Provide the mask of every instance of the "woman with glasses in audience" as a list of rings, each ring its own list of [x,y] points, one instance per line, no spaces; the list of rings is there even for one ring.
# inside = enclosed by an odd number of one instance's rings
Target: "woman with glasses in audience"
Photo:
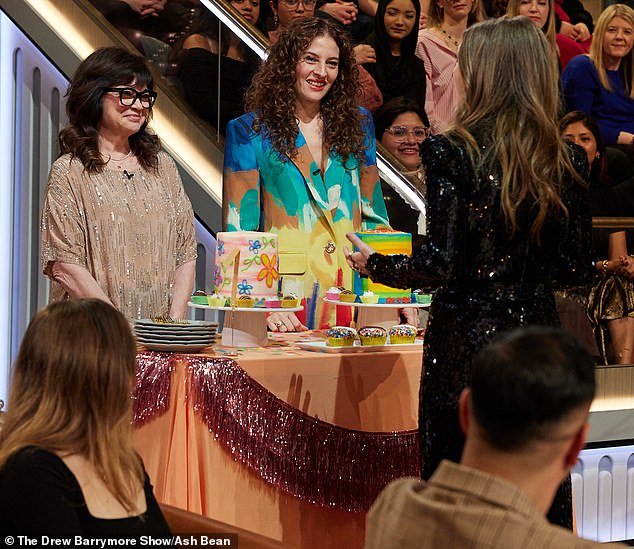
[[[73,535],[116,537],[143,535],[170,536],[169,529],[156,501],[141,459],[134,449],[132,437],[132,390],[134,386],[136,359],[136,345],[128,320],[110,305],[98,299],[83,299],[52,303],[35,316],[26,331],[12,371],[13,376],[5,422],[0,434],[0,535],[36,534],[52,536]]]
[[[279,267],[283,280],[282,292],[294,292],[300,297],[310,297],[317,281],[320,297],[342,277],[343,285],[351,288],[352,274],[343,255],[345,236],[348,231],[385,227],[388,223],[376,165],[374,130],[370,114],[356,104],[357,70],[352,47],[344,31],[325,19],[303,18],[284,30],[271,48],[268,59],[256,75],[246,97],[249,113],[230,122],[227,129],[223,186],[223,223],[226,231],[261,230],[277,233],[279,246]],[[306,329],[293,313],[279,312],[268,317],[268,327],[275,331],[294,331]],[[334,318],[334,307],[324,310],[323,299],[318,299],[315,318],[317,327],[329,324]]]
[[[279,35],[282,30],[287,28],[294,21],[307,17],[311,17],[314,15],[316,0],[269,0],[269,4],[273,14],[273,29],[268,31],[269,38],[272,44],[276,42]]]
[[[45,196],[41,220],[42,262],[44,272],[51,280],[51,302],[71,298],[95,297],[111,303],[128,317],[170,316],[184,319],[194,280],[196,245],[192,206],[185,193],[174,162],[161,149],[160,139],[148,129],[156,94],[151,73],[144,59],[123,49],[111,47],[97,50],[79,65],[70,85],[66,107],[69,123],[59,134],[60,156],[52,165]]]
[[[402,173],[425,195],[425,179],[420,156],[420,145],[429,136],[429,123],[425,113],[416,102],[409,98],[401,97],[396,97],[384,104],[375,115],[375,125],[377,138],[381,143],[403,166]],[[414,251],[420,246],[419,212],[412,209],[389,184],[382,180],[382,189],[391,225],[394,229],[412,233]]]
[[[542,32],[525,17],[485,21],[467,30],[458,54],[459,68],[458,81],[464,90],[464,99],[450,128],[444,134],[426,139],[420,147],[427,180],[427,234],[425,244],[411,258],[403,255],[380,255],[351,234],[347,236],[360,250],[349,256],[350,265],[376,281],[399,287],[436,288],[425,338],[419,412],[422,474],[427,480],[443,458],[459,462],[464,440],[458,420],[457,403],[461,391],[469,384],[473,356],[500,331],[527,324],[559,325],[552,286],[586,284],[592,277],[590,203],[582,175],[588,166],[584,151],[562,140],[556,123],[559,105],[557,67],[552,51]],[[572,523],[569,483],[555,502],[551,518],[570,527]]]

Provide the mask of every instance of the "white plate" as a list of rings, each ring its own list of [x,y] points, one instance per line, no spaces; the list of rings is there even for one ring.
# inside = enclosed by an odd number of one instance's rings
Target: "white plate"
[[[336,347],[328,346],[326,340],[316,340],[314,341],[308,341],[296,342],[295,345],[301,349],[318,352],[329,353],[349,353],[372,352],[384,352],[420,349],[423,345],[423,340],[416,340],[411,344],[398,344],[374,345],[362,346],[359,341],[355,341],[354,346],[350,347]]]
[[[176,344],[188,345],[203,344],[211,345],[216,342],[215,337],[195,338],[165,337],[159,337],[137,336],[137,340],[141,343],[153,343]]]
[[[381,303],[373,304],[357,302],[347,302],[336,300],[331,300],[327,298],[323,298],[324,302],[337,305],[372,308],[392,308],[390,309],[399,308],[428,308],[431,304],[413,303]]]
[[[275,308],[251,307],[235,307],[235,308],[224,306],[220,307],[205,305],[199,305],[192,302],[188,302],[188,305],[193,308],[206,309],[227,311],[248,312],[254,313],[263,312],[278,312],[282,311],[287,312],[295,312],[303,310],[303,306],[299,306],[294,308],[281,308],[283,307]]]
[[[135,326],[134,330],[137,334],[161,337],[167,336],[182,337],[206,337],[214,335],[218,330],[214,327],[192,330],[159,330],[143,326]]]
[[[172,329],[176,330],[185,329],[207,329],[211,327],[217,328],[218,324],[217,322],[204,321],[198,320],[189,320],[177,323],[169,323],[155,322],[150,319],[135,319],[134,321],[135,325],[149,327],[153,329]]]
[[[211,346],[208,344],[199,344],[191,345],[175,344],[153,343],[142,343],[143,347],[149,350],[153,350],[167,352],[195,353]]]

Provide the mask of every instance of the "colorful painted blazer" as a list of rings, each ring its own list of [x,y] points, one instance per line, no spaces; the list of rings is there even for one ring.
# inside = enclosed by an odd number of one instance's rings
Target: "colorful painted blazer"
[[[314,280],[319,282],[321,295],[336,282],[338,270],[342,268],[344,285],[351,287],[352,274],[345,261],[344,247],[348,242],[345,237],[346,232],[388,226],[387,213],[381,190],[376,163],[376,146],[372,120],[368,111],[361,108],[365,135],[365,153],[361,163],[355,158],[349,158],[345,165],[335,153],[329,154],[323,177],[300,131],[296,140],[297,154],[295,158],[282,157],[273,147],[266,135],[255,133],[252,128],[254,113],[248,113],[229,122],[226,135],[223,188],[223,225],[227,231],[256,230],[278,233],[280,254],[280,273],[284,278],[284,291],[295,289],[286,285],[287,281],[299,280],[297,290],[307,297],[311,295]]]

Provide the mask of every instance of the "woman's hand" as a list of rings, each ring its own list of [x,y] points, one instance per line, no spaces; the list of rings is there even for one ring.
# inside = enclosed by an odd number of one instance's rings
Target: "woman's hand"
[[[347,233],[346,236],[351,243],[360,251],[355,252],[351,251],[348,247],[344,247],[344,253],[348,264],[353,270],[357,270],[362,275],[368,275],[366,268],[367,260],[375,251],[375,250],[360,240],[358,236],[354,233]]]
[[[621,262],[615,270],[616,274],[624,278],[629,279],[634,279],[634,258],[630,257],[621,257],[619,261]]]
[[[630,145],[634,144],[634,134],[629,132],[621,131],[618,136],[617,141],[618,144],[626,145]]]
[[[367,63],[376,63],[376,53],[373,47],[367,44],[360,44],[354,47],[354,53],[357,64],[361,65]]]
[[[591,38],[591,34],[588,28],[584,23],[580,22],[572,26],[577,32],[577,36],[576,41],[583,42],[588,40]]]
[[[353,2],[348,2],[341,0],[337,0],[334,2],[329,2],[323,5],[320,10],[326,13],[340,22],[345,25],[350,24],[356,20],[358,10],[356,6]]]
[[[269,330],[273,332],[299,332],[309,330],[306,326],[302,324],[294,313],[281,311],[272,313],[267,317],[267,325]]]

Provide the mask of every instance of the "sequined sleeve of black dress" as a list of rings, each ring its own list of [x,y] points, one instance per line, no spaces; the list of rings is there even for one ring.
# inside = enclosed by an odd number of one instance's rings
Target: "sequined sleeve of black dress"
[[[553,287],[586,284],[592,279],[591,218],[587,189],[570,176],[562,182],[562,197],[569,214],[549,215],[542,228],[540,245],[529,238],[533,215],[531,207],[520,208],[517,214],[517,229],[512,236],[507,229],[500,207],[500,186],[499,169],[486,172],[474,168],[465,147],[451,143],[446,137],[438,136],[426,140],[421,149],[427,179],[428,237],[414,257],[371,255],[367,264],[370,278],[401,287],[430,287],[435,289],[425,341],[419,412],[423,477],[428,478],[443,458],[459,461],[464,440],[458,421],[457,402],[462,389],[469,385],[473,356],[499,332],[523,325],[559,325],[552,291]],[[573,164],[580,174],[585,170],[585,154],[576,147],[572,152]],[[560,510],[559,524],[570,524],[570,500],[567,493]],[[484,138],[478,142],[483,151],[488,144]]]

